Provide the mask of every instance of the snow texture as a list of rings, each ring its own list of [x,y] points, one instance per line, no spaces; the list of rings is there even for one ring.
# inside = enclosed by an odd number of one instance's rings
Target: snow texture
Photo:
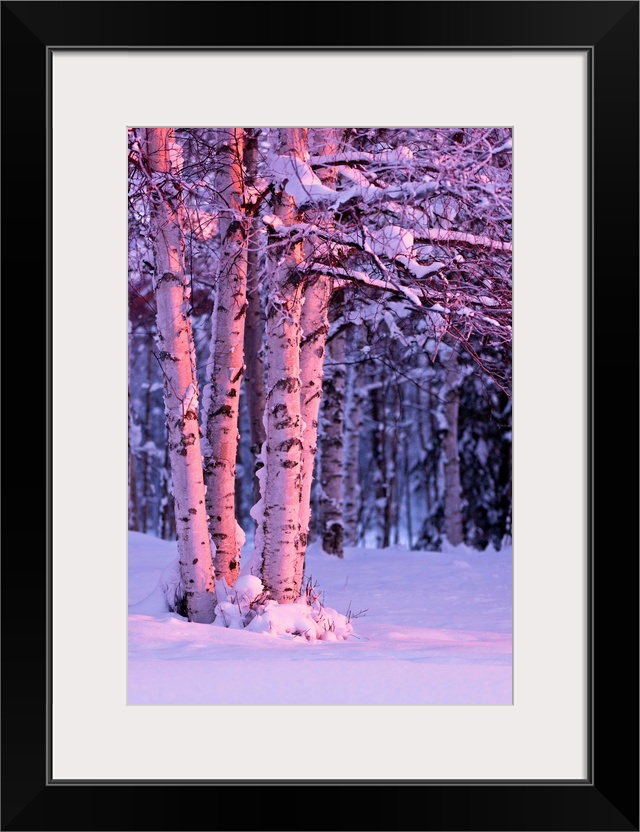
[[[385,550],[346,548],[344,560],[325,555],[315,543],[308,548],[306,574],[323,609],[306,604],[253,603],[260,596],[261,582],[245,565],[236,585],[219,606],[218,619],[211,625],[190,623],[175,613],[168,612],[165,594],[180,579],[175,565],[176,545],[132,531],[129,535],[129,704],[512,704],[512,557],[510,548],[480,552],[461,545],[441,553],[410,551],[399,545]]]

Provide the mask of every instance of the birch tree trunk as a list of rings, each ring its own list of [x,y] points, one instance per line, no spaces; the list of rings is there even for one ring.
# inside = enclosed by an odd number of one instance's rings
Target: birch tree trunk
[[[266,589],[274,599],[281,603],[292,603],[301,593],[300,577],[304,560],[304,547],[300,532],[300,505],[302,430],[300,403],[300,356],[302,292],[301,264],[303,257],[302,243],[284,243],[271,249],[271,266],[268,277],[266,318],[267,380],[266,414],[265,487],[262,496],[263,524],[262,579]],[[279,154],[303,157],[306,153],[306,131],[298,128],[280,130]],[[285,227],[294,224],[299,219],[295,199],[283,188],[275,197],[275,212]]]
[[[322,414],[321,453],[321,491],[319,504],[323,534],[323,548],[325,552],[342,558],[344,553],[343,503],[343,447],[346,374],[345,367],[345,329],[338,330],[331,340],[329,347],[329,366],[325,378]]]
[[[184,272],[182,242],[177,201],[179,194],[172,177],[172,157],[175,151],[172,129],[147,129],[147,160],[152,173],[152,221],[158,279],[155,288],[157,311],[157,346],[164,382],[164,395],[168,434],[168,443],[175,508],[178,553],[187,617],[191,622],[210,623],[214,620],[216,603],[212,555],[205,506],[205,493],[198,421],[198,395],[193,338],[189,314],[190,296]]]
[[[357,528],[361,505],[361,491],[359,469],[360,432],[363,421],[363,408],[364,398],[362,390],[362,382],[364,365],[360,362],[348,364],[346,381],[347,393],[344,434],[344,544],[350,546],[357,546]]]
[[[139,510],[136,471],[136,459],[131,444],[131,438],[134,426],[131,403],[131,396],[129,391],[128,402],[128,497],[128,529],[134,531],[139,531]]]
[[[311,516],[311,491],[318,440],[318,420],[322,391],[326,340],[329,329],[329,306],[333,289],[333,280],[329,275],[315,272],[308,275],[306,280],[301,322],[302,330],[301,353],[301,414],[303,425],[302,471],[300,511],[300,525],[303,544],[307,546]],[[323,157],[336,153],[339,146],[338,130],[334,129],[312,131],[313,152]],[[305,246],[305,262],[328,262],[331,258],[331,245],[308,237]],[[318,210],[307,211],[307,219],[328,232],[334,230],[333,217]],[[323,167],[318,172],[318,176],[323,185],[334,189],[337,177],[336,167]]]
[[[219,225],[221,242],[220,265],[213,316],[207,387],[204,398],[205,451],[206,506],[211,537],[215,545],[214,565],[216,579],[224,579],[229,588],[234,585],[239,573],[240,549],[235,512],[235,492],[236,464],[239,436],[238,428],[239,390],[244,368],[244,342],[246,309],[247,241],[243,210],[244,177],[243,172],[243,131],[240,127],[219,131],[218,142],[219,173],[217,177],[217,188],[222,204],[219,214]]]
[[[446,374],[445,379],[446,389],[444,411],[447,428],[443,440],[444,470],[444,519],[445,535],[450,545],[457,546],[463,542],[462,506],[458,440],[459,388],[458,358],[455,350],[451,349],[450,354],[445,361]]]
[[[128,323],[128,529],[134,531],[139,531],[139,510],[137,484],[136,469],[136,461],[132,443],[135,431],[135,422],[132,404],[131,389],[131,369],[133,348],[132,329],[131,320]]]
[[[141,526],[141,531],[146,534],[150,529],[149,516],[151,499],[150,472],[150,460],[151,452],[147,444],[151,439],[151,394],[153,350],[148,348],[147,357],[147,373],[144,409],[144,422],[142,428],[142,446],[145,450],[143,460],[142,493]]]
[[[261,285],[259,239],[259,221],[252,213],[247,219],[248,246],[247,251],[247,309],[245,331],[245,361],[244,388],[247,398],[254,474],[253,481],[254,504],[260,500],[260,488],[257,471],[262,465],[261,454],[266,435],[264,424],[264,416],[266,395],[265,388],[265,371],[263,353],[264,330],[261,297]],[[247,190],[255,186],[258,173],[258,142],[259,130],[245,131],[245,150],[244,154]]]
[[[371,413],[374,424],[372,455],[374,468],[373,474],[375,501],[375,513],[378,521],[376,530],[377,544],[378,548],[387,548],[390,544],[390,524],[389,520],[390,502],[387,456],[387,411],[384,393],[380,384],[371,390]],[[382,384],[387,384],[387,379],[385,368],[382,367]]]
[[[303,426],[302,468],[300,510],[300,523],[303,545],[307,545],[311,515],[311,489],[318,442],[318,420],[322,391],[326,337],[329,329],[328,309],[331,293],[331,279],[324,275],[311,276],[308,279],[305,289],[301,320],[302,336],[300,355],[301,371],[301,415]]]
[[[408,414],[404,398],[401,393],[400,387],[400,420],[403,426],[401,435],[403,455],[403,479],[405,510],[408,544],[409,549],[413,550],[413,524],[411,474],[412,466],[410,460],[413,436],[410,436],[406,428],[407,424]],[[409,388],[408,395],[412,398],[413,391]],[[396,524],[398,529],[400,524]]]

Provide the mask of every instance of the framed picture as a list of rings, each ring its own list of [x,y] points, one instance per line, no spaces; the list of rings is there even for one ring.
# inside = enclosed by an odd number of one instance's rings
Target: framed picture
[[[28,342],[31,304],[41,298],[35,331],[44,331],[46,408],[47,442],[31,466],[11,467],[11,491],[20,495],[33,492],[33,472],[46,468],[46,535],[3,557],[3,829],[349,828],[638,830],[637,544],[635,491],[619,485],[630,438],[637,436],[637,411],[629,403],[629,373],[637,370],[637,320],[628,318],[638,292],[638,3],[440,2],[354,4],[211,3],[2,3],[5,229],[5,275],[38,275],[17,309],[20,336]],[[126,454],[126,338],[116,321],[126,321],[124,140],[127,125],[347,124],[348,113],[356,124],[497,125],[514,128],[514,697],[512,705],[153,705],[127,706],[126,669]],[[195,786],[211,788],[206,810],[189,808]],[[218,112],[208,121],[199,109],[208,93]],[[387,790],[391,811],[373,798],[379,786]],[[288,810],[271,811],[265,798],[284,799]],[[24,390],[24,378],[14,374],[4,387]]]

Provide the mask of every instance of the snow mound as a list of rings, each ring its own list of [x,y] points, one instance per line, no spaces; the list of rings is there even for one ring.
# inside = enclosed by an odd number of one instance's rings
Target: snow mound
[[[282,604],[269,598],[260,579],[252,574],[240,575],[232,589],[225,586],[226,595],[219,599],[216,609],[216,617],[213,626],[229,629],[243,630],[288,638],[302,637],[308,641],[343,641],[353,634],[351,618],[323,605],[315,588],[309,583],[304,592],[294,603]],[[165,567],[154,590],[138,603],[129,606],[129,613],[163,617],[169,612],[182,615],[184,591],[180,573],[179,561],[177,557]],[[223,583],[217,582],[218,587]]]
[[[250,604],[264,589],[262,582],[257,576],[248,574],[238,578],[234,586],[234,590],[236,594],[239,603],[243,603]]]
[[[354,631],[347,617],[328,607],[324,607],[316,600],[310,606],[303,595],[297,601],[291,604],[280,604],[272,599],[257,606],[254,617],[247,624],[247,630],[276,636],[285,635],[304,637],[308,641],[322,640],[327,641],[335,641],[346,640]]]
[[[304,592],[294,603],[282,604],[269,598],[260,579],[252,574],[239,577],[234,587],[225,600],[218,603],[214,625],[232,629],[240,629],[245,628],[249,631],[284,637],[302,637],[308,641],[338,641],[345,640],[354,632],[349,618],[320,603],[319,594],[309,582]]]

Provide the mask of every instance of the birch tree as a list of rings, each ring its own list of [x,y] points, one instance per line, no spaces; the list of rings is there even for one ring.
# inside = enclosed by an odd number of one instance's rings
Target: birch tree
[[[149,196],[151,207],[151,221],[156,263],[155,297],[157,308],[157,347],[164,380],[164,397],[168,436],[168,444],[175,508],[178,555],[187,617],[191,622],[208,623],[214,621],[216,602],[211,543],[208,531],[198,415],[198,394],[193,339],[189,314],[190,292],[183,265],[183,243],[180,226],[179,208],[180,190],[178,172],[179,147],[175,144],[173,130],[162,128],[146,129],[146,161],[149,173]]]
[[[307,270],[301,321],[302,334],[301,349],[301,416],[303,423],[302,473],[301,484],[300,519],[302,540],[305,547],[308,539],[311,514],[311,489],[318,445],[319,410],[323,393],[323,381],[327,336],[329,328],[329,310],[333,289],[333,280],[330,269],[335,256],[331,239],[335,232],[335,224],[331,210],[316,205],[305,212],[305,219],[324,233],[321,239],[315,234],[307,235],[305,243],[305,265],[314,267]],[[339,145],[339,131],[335,129],[311,130],[309,143],[312,149],[325,157],[338,152]],[[318,179],[323,187],[335,189],[337,170],[329,165],[318,170]]]
[[[458,436],[458,420],[460,397],[459,391],[460,379],[458,369],[458,361],[455,349],[450,349],[449,354],[445,361],[446,370],[444,402],[445,426],[443,445],[444,469],[444,532],[449,543],[453,546],[457,546],[463,542],[462,501]]]
[[[398,541],[403,520],[412,526],[418,546],[440,547],[444,535],[479,547],[500,541],[510,526],[509,458],[510,410],[511,274],[511,136],[507,129],[226,129],[221,143],[220,130],[197,128],[168,131],[169,163],[140,161],[139,146],[130,155],[136,168],[132,231],[136,259],[160,264],[157,229],[173,228],[174,264],[151,267],[162,296],[165,273],[180,275],[186,319],[174,318],[197,336],[201,384],[211,384],[201,410],[208,487],[206,499],[218,573],[231,586],[239,568],[239,540],[234,517],[249,503],[246,492],[234,499],[240,384],[248,418],[240,458],[247,463],[250,445],[261,486],[260,507],[252,509],[264,582],[276,600],[293,601],[302,590],[304,558],[310,526],[323,537],[326,530],[317,498],[334,488],[332,526],[343,525],[345,541],[355,543],[357,521],[362,540],[374,531],[383,545]],[[142,529],[161,525],[165,536],[173,535],[173,514],[166,484],[181,489],[172,435],[165,463],[160,446],[163,434],[157,401],[149,408],[149,384],[159,379],[156,358],[149,364],[140,335],[132,367],[130,423],[144,432],[132,443],[131,522]],[[327,313],[332,296],[353,347],[329,357]],[[330,370],[337,365],[349,367],[335,421],[328,413],[335,386]],[[312,519],[310,499],[316,456],[327,474],[333,465],[332,485],[317,488]],[[447,387],[447,346],[457,351],[459,384]],[[159,343],[164,385],[175,368]],[[344,462],[331,458],[330,442],[343,442]],[[458,521],[453,502],[445,504],[445,493],[463,495]],[[496,422],[489,427],[476,426],[480,413]],[[236,477],[235,488],[249,490],[249,478]],[[457,430],[444,429],[456,409],[457,392]],[[141,218],[153,198],[152,224]],[[145,149],[147,132],[131,130]],[[156,295],[149,290],[144,303],[155,305]],[[326,428],[318,410],[324,397]],[[208,355],[206,326],[213,322]],[[338,553],[335,537],[325,544]]]
[[[129,350],[128,361],[128,529],[137,531],[139,528],[139,513],[138,496],[136,476],[136,463],[133,448],[134,433],[136,432],[136,426],[134,420],[131,398],[131,350]],[[129,321],[129,341],[131,341],[131,325]]]
[[[291,177],[299,160],[304,160],[306,152],[306,131],[298,128],[280,129],[278,137],[278,158],[271,161],[277,167],[278,160],[291,163],[274,198],[275,218],[283,231],[270,250],[270,265],[267,281],[266,334],[267,370],[265,467],[262,512],[262,579],[267,591],[280,603],[291,603],[301,594],[300,565],[304,558],[304,545],[300,524],[300,503],[302,448],[302,424],[300,398],[300,360],[303,244],[301,239],[294,242],[286,241],[286,233],[300,218],[295,198],[286,188],[288,171]]]
[[[361,494],[359,456],[360,448],[360,438],[363,421],[364,392],[362,388],[364,379],[363,362],[358,357],[354,358],[353,354],[347,366],[345,418],[344,427],[344,461],[343,465],[344,477],[344,544],[350,546],[357,546]],[[357,346],[357,328],[352,325],[351,330],[353,340]]]
[[[216,579],[223,579],[229,587],[233,586],[239,574],[241,541],[235,511],[236,460],[239,440],[238,421],[240,383],[244,369],[244,342],[246,309],[247,257],[247,232],[244,214],[244,185],[243,162],[244,131],[239,127],[219,131],[217,152],[218,166],[217,185],[220,203],[218,224],[220,239],[219,273],[216,285],[207,386],[204,399],[206,503],[211,538],[216,547],[214,561]]]
[[[329,342],[328,369],[325,379],[325,386],[322,410],[321,469],[321,487],[319,503],[323,550],[329,554],[343,558],[344,540],[343,499],[344,424],[346,381],[346,337],[343,322],[339,320],[339,324]]]

